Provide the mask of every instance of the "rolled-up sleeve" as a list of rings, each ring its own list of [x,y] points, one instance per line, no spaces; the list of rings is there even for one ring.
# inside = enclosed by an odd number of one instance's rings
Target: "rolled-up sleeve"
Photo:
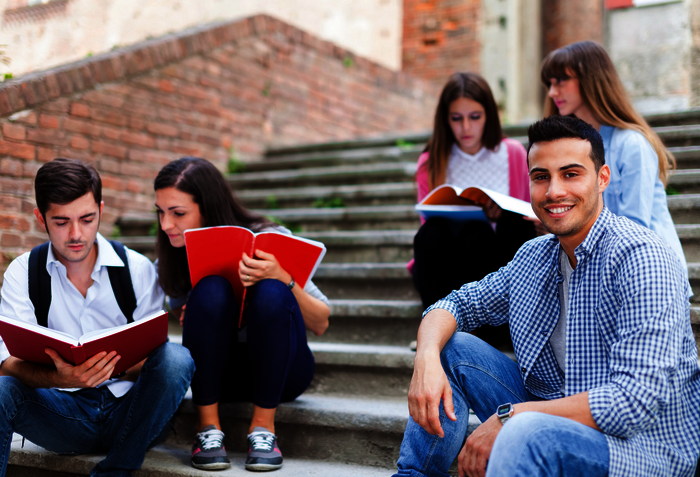
[[[163,309],[165,296],[163,291],[159,284],[156,268],[147,258],[140,254],[128,249],[128,256],[130,273],[137,303],[137,307],[133,315],[134,320],[137,321]]]
[[[633,249],[615,274],[618,278],[613,284],[619,290],[622,303],[615,316],[606,317],[602,312],[596,318],[602,326],[615,329],[615,340],[610,344],[609,363],[610,379],[607,384],[589,390],[589,406],[595,422],[605,434],[621,438],[630,438],[652,426],[657,422],[672,392],[681,392],[671,388],[670,377],[677,370],[684,348],[684,322],[689,320],[689,306],[685,296],[685,280],[679,265],[671,250],[658,244],[646,245],[640,244]]]
[[[28,286],[28,263],[29,253],[25,253],[11,262],[4,274],[2,287],[0,290],[0,315],[36,324],[37,322],[33,305],[29,297]],[[4,341],[0,337],[0,362],[2,362],[10,356]]]

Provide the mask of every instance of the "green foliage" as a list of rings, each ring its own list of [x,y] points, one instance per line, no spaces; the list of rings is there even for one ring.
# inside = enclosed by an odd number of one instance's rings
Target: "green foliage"
[[[265,215],[264,217],[271,222],[275,223],[290,230],[293,234],[297,234],[301,232],[302,230],[301,225],[297,224],[291,225],[286,224],[282,221],[271,215]]]
[[[342,198],[338,197],[333,197],[331,198],[319,198],[314,202],[313,206],[316,208],[341,208],[346,206]]]
[[[93,54],[91,51],[86,54],[86,58],[92,57],[93,55]]]
[[[148,236],[156,236],[158,231],[159,225],[157,221],[154,221],[151,225],[148,232]]]
[[[234,148],[232,146],[229,150],[229,160],[227,164],[227,171],[231,174],[236,174],[245,171],[245,163],[239,160],[236,153]]]
[[[350,68],[354,66],[354,61],[352,57],[350,56],[346,56],[343,61],[344,66],[348,68]]]
[[[8,72],[3,75],[3,81],[9,80],[13,78],[13,74]]]
[[[112,229],[111,236],[113,238],[120,237],[121,235],[121,230],[119,226],[115,224]]]
[[[279,207],[278,201],[276,197],[273,195],[268,195],[265,200],[265,207],[268,209],[278,209]]]
[[[269,96],[271,90],[272,84],[271,80],[270,82],[269,80],[265,85],[261,93],[262,93],[263,96]]]
[[[675,187],[671,185],[670,185],[666,187],[666,192],[667,196],[670,195],[679,195],[680,193],[680,191]]]
[[[399,138],[396,142],[396,146],[403,150],[410,150],[417,146],[416,145],[416,144],[412,142]]]

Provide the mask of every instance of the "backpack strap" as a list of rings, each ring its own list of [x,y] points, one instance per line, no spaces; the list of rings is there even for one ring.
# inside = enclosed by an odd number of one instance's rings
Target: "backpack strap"
[[[48,315],[52,298],[51,291],[51,277],[46,268],[50,241],[35,247],[30,253],[28,268],[28,283],[29,297],[34,307],[38,325],[48,327]],[[109,241],[113,248],[124,264],[124,267],[107,267],[110,281],[113,292],[120,309],[129,323],[133,322],[133,314],[136,308],[137,304],[130,273],[129,264],[124,246],[119,241]]]
[[[35,314],[38,324],[47,328],[48,322],[48,314],[51,302],[51,277],[47,270],[46,266],[50,241],[34,247],[30,253],[28,267],[28,286],[29,296],[35,310]]]
[[[133,323],[133,314],[137,306],[137,301],[135,295],[131,278],[129,264],[126,251],[122,243],[114,240],[109,241],[117,254],[124,264],[124,267],[107,267],[112,289],[117,302],[128,323]]]

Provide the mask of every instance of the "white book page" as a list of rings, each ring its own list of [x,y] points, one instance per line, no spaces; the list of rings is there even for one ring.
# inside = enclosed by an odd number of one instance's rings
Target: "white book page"
[[[50,337],[74,346],[79,346],[79,340],[77,340],[72,336],[66,333],[48,328],[37,324],[27,322],[1,315],[0,316],[0,321],[25,329]]]
[[[485,193],[504,210],[508,210],[526,216],[533,218],[537,218],[532,209],[531,204],[522,200],[484,188],[477,188]]]
[[[255,236],[266,234],[276,234],[291,237],[298,240],[311,244],[322,249],[318,259],[311,272],[307,280],[310,281],[314,275],[317,269],[325,255],[327,251],[325,245],[321,242],[295,235],[292,235],[280,232],[270,231],[256,233]]]
[[[89,332],[81,336],[79,341],[81,345],[89,342],[94,341],[103,337],[113,335],[126,329],[134,327],[147,322],[162,315],[166,311],[162,310],[153,314],[134,322],[120,326]]]

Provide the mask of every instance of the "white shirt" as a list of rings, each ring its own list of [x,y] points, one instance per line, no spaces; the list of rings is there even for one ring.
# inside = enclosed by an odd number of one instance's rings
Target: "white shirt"
[[[48,315],[48,327],[68,334],[77,339],[85,333],[127,324],[126,317],[122,314],[111,287],[107,266],[125,266],[108,241],[98,233],[96,240],[98,255],[91,277],[94,281],[84,297],[67,277],[66,267],[58,261],[53,253],[53,248],[49,246],[46,267],[51,278],[51,291],[52,297]],[[0,291],[0,314],[30,323],[37,323],[34,307],[29,297],[28,284],[28,269],[29,251],[11,262],[5,273],[3,285]],[[139,253],[125,248],[127,255],[137,306],[133,314],[134,322],[163,309],[164,293],[158,284],[156,269],[148,259]],[[118,397],[126,393],[133,384],[127,381],[114,380],[108,382],[109,389]],[[0,361],[7,359],[10,355],[4,342],[0,337]]]
[[[445,182],[463,189],[472,186],[483,187],[509,196],[509,171],[507,146],[502,141],[494,151],[482,147],[476,154],[471,155],[464,152],[454,143],[447,166]]]

